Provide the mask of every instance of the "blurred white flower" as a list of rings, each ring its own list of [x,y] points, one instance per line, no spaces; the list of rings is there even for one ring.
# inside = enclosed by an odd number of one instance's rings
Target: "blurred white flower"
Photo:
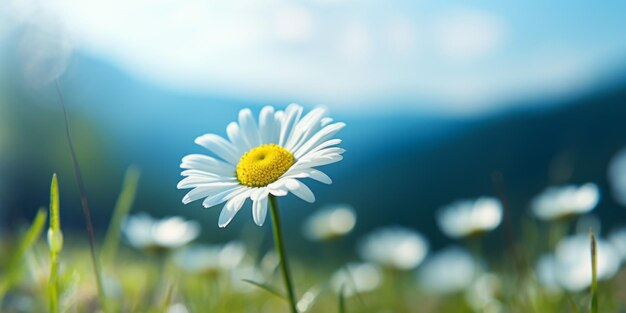
[[[303,230],[305,237],[314,241],[319,241],[328,240],[340,237],[349,233],[354,227],[356,223],[356,215],[352,207],[345,205],[335,205],[322,208],[309,217],[305,222]]]
[[[501,287],[501,282],[497,275],[489,273],[486,273],[479,276],[465,294],[468,304],[477,312],[493,313],[504,312],[502,305],[497,297]]]
[[[189,311],[185,305],[181,303],[177,303],[169,306],[166,312],[169,313],[188,313]]]
[[[194,221],[188,221],[180,217],[169,217],[161,219],[155,219],[145,213],[142,213],[130,216],[123,222],[123,231],[129,243],[133,246],[140,249],[170,249],[179,247],[184,245],[195,239],[199,235],[200,227],[198,223]]]
[[[277,268],[279,264],[279,260],[274,250],[269,250],[271,251],[266,252],[261,259],[260,264],[260,268],[262,272],[268,275],[271,275]]]
[[[194,245],[186,248],[176,253],[174,257],[174,262],[183,270],[193,273],[208,274],[231,270],[238,266],[244,258],[245,254],[245,247],[240,241],[233,241],[223,245]]]
[[[438,294],[448,294],[462,291],[471,285],[478,273],[478,265],[467,251],[458,247],[450,247],[433,255],[427,259],[418,272],[418,276],[420,284],[426,292]]]
[[[626,260],[626,227],[621,227],[611,232],[608,237],[608,240],[613,246],[619,254],[620,258],[622,262]]]
[[[338,294],[342,292],[344,296],[349,297],[355,294],[374,290],[379,287],[382,281],[382,271],[375,265],[367,263],[350,263],[335,272],[332,276],[330,281],[333,291]]]
[[[547,254],[540,257],[537,261],[535,269],[537,277],[542,286],[548,291],[552,292],[556,292],[560,290],[558,277],[557,274],[557,266],[556,259],[553,254]]]
[[[543,262],[538,264],[538,274],[541,282],[548,287],[553,287],[555,281],[561,287],[570,291],[580,291],[590,286],[592,277],[591,270],[590,239],[588,235],[581,234],[562,239],[557,245],[554,256],[544,256]],[[606,280],[612,278],[617,272],[619,268],[620,262],[619,252],[609,243],[604,240],[597,238],[597,274],[598,280]]]
[[[475,200],[461,200],[453,203],[441,209],[437,216],[438,223],[443,233],[452,238],[459,238],[474,235],[493,230],[501,223],[502,215],[502,205],[498,199],[487,197],[482,197]]]
[[[626,148],[623,148],[614,156],[610,162],[608,169],[608,179],[610,183],[612,190],[614,198],[621,204],[626,206]]]
[[[589,183],[579,186],[570,185],[559,187],[549,187],[533,199],[531,205],[534,215],[540,219],[545,220],[552,220],[585,213],[594,209],[599,201],[600,195],[597,185]]]
[[[368,235],[359,245],[358,250],[361,257],[366,260],[383,266],[390,267],[402,270],[409,270],[415,268],[422,262],[428,251],[428,242],[422,235],[412,230],[400,227],[390,227],[377,230]]]

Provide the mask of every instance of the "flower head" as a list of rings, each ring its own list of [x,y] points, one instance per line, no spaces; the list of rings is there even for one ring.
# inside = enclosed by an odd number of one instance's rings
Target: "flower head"
[[[342,292],[346,296],[351,296],[355,294],[374,290],[380,286],[383,276],[380,269],[375,265],[368,263],[350,263],[335,272],[332,276],[330,282],[333,291],[338,294]]]
[[[561,287],[571,291],[580,291],[590,286],[592,277],[591,268],[590,245],[591,244],[589,236],[580,234],[562,239],[557,245],[554,255],[545,256],[541,258],[537,268],[540,280],[547,288]],[[620,263],[619,253],[608,241],[597,238],[597,274],[598,280],[604,280],[612,278],[617,273]]]
[[[426,292],[431,292],[439,294],[448,294],[462,291],[471,285],[474,280],[477,276],[478,265],[467,251],[458,247],[451,247],[437,253],[431,257],[421,266],[418,274],[420,283]]]
[[[345,205],[336,205],[323,208],[315,213],[307,219],[303,228],[304,234],[309,240],[320,241],[334,239],[348,234],[354,227],[356,223],[356,215],[352,207]]]
[[[231,270],[238,266],[242,261],[245,255],[245,246],[240,242],[234,241],[223,245],[193,245],[178,252],[174,257],[174,261],[180,268],[192,273],[201,274],[212,274]]]
[[[571,185],[559,187],[550,187],[534,198],[531,205],[533,212],[539,219],[546,220],[551,220],[563,218],[570,216],[586,213],[594,209],[599,201],[600,195],[598,187],[592,183],[587,183],[580,186]]]
[[[158,220],[145,213],[141,213],[128,217],[124,222],[123,227],[123,231],[129,243],[136,248],[151,250],[149,249],[170,249],[179,247],[188,243],[197,237],[200,231],[200,227],[198,223],[194,221],[187,221],[180,217],[169,217]]]
[[[437,219],[439,225],[442,231],[448,236],[452,238],[457,238],[469,236],[493,230],[500,224],[502,217],[502,205],[498,199],[486,197],[482,197],[475,200],[461,200],[453,203],[441,209],[438,214]]]
[[[405,228],[397,227],[391,227],[377,230],[368,235],[361,243],[358,251],[361,257],[366,260],[380,265],[401,270],[409,270],[415,268],[422,262],[428,251],[428,243],[422,235],[414,231]]]
[[[238,122],[231,122],[226,129],[228,139],[214,134],[206,134],[197,138],[195,142],[212,152],[213,156],[193,154],[184,157],[181,164],[183,179],[177,184],[179,189],[193,188],[182,198],[185,204],[204,198],[203,206],[207,208],[225,202],[218,221],[220,227],[226,227],[249,198],[252,202],[252,213],[255,223],[260,226],[264,223],[267,214],[268,196],[285,196],[290,192],[308,202],[315,202],[315,195],[300,179],[309,178],[328,184],[332,182],[328,176],[315,168],[340,161],[344,150],[335,146],[342,141],[332,137],[344,127],[345,123],[332,123],[332,119],[326,117],[326,109],[317,108],[303,115],[303,107],[292,103],[283,111],[266,105],[261,111],[257,122],[250,109],[244,109],[239,112]]]

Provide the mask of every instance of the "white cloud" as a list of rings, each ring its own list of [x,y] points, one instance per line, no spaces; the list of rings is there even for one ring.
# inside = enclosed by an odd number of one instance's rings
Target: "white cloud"
[[[279,38],[285,41],[298,43],[308,40],[314,31],[315,27],[314,17],[309,10],[301,6],[293,6],[291,7],[286,7],[278,9],[275,15],[274,29],[278,37]]]
[[[387,31],[385,35],[392,53],[402,56],[409,56],[416,52],[418,44],[418,32],[415,23],[407,17],[401,17],[397,16],[390,19],[385,31]]]
[[[442,8],[413,11],[369,1],[308,2],[296,5],[286,0],[177,1],[173,0],[91,0],[73,1],[9,0],[12,18],[18,23],[32,21],[32,11],[50,11],[68,26],[67,38],[82,53],[94,55],[123,69],[141,79],[186,92],[251,99],[279,98],[308,103],[324,103],[336,108],[362,111],[364,103],[374,110],[390,109],[376,104],[400,99],[406,102],[400,109],[415,108],[462,114],[476,113],[491,109],[494,103],[543,91],[547,88],[566,93],[588,81],[597,60],[587,55],[554,53],[543,54],[543,47],[524,46],[530,53],[505,54],[509,45],[512,25],[501,12],[464,8]]]
[[[361,63],[368,60],[372,55],[372,43],[371,32],[368,28],[367,25],[361,22],[351,22],[342,28],[340,31],[337,44],[339,49],[339,52],[345,61],[351,63]]]

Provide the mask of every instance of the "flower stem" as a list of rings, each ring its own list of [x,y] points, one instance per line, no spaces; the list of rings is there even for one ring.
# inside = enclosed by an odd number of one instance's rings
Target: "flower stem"
[[[296,306],[295,294],[290,273],[288,267],[287,255],[286,255],[284,246],[278,205],[276,197],[272,195],[269,195],[270,209],[275,247],[277,253],[279,258],[281,271],[285,287],[287,291],[290,308],[292,313],[298,313]]]

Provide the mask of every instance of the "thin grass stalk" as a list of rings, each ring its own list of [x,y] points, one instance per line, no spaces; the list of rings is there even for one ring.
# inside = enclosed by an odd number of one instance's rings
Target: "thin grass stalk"
[[[592,229],[589,231],[591,242],[591,267],[592,271],[591,294],[591,313],[598,313],[598,303],[597,286],[598,288],[597,279],[597,244],[595,235]]]
[[[287,291],[287,299],[289,303],[291,312],[294,313],[298,313],[297,309],[296,298],[291,277],[290,270],[289,272],[287,257],[284,246],[278,205],[276,197],[272,195],[269,196],[270,208],[270,213],[272,221],[272,225],[275,247],[277,253],[280,261],[280,267],[286,291]]]
[[[345,292],[344,294],[345,289],[345,285],[343,285],[340,290],[339,295],[339,301],[338,306],[339,304],[338,311],[340,313],[346,313],[347,311],[345,297]]]
[[[85,188],[76,153],[74,148],[69,125],[69,120],[63,96],[59,84],[58,80],[55,80],[55,85],[57,93],[59,97],[60,103],[63,113],[66,138],[70,151],[75,179],[79,189],[81,203],[87,232],[91,258],[95,277],[99,300],[103,310],[105,313],[109,312],[108,307],[106,302],[107,300],[104,288],[99,261],[96,251],[94,231],[91,216],[91,212],[86,194]]]
[[[116,203],[112,217],[110,222],[102,249],[102,253],[105,264],[113,262],[116,256],[121,236],[121,227],[124,220],[127,216],[133,204],[137,190],[140,173],[136,167],[132,166],[127,169],[122,186],[122,189]]]

